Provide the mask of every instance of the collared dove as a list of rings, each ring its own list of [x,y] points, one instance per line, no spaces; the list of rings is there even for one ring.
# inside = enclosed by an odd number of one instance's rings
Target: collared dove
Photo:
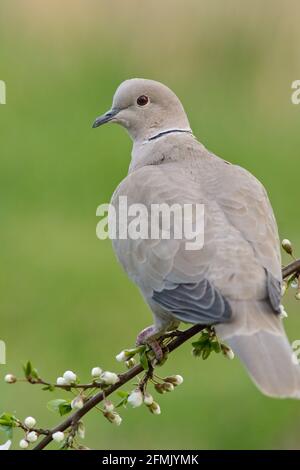
[[[117,209],[120,196],[126,196],[129,204],[143,204],[148,208],[153,204],[203,204],[205,209],[204,226],[204,246],[196,251],[186,249],[185,239],[114,239],[113,246],[118,259],[129,276],[138,286],[153,313],[155,323],[138,334],[137,344],[149,344],[159,359],[161,351],[156,339],[163,333],[176,328],[180,322],[208,325],[213,325],[219,337],[227,342],[243,362],[254,382],[263,393],[270,396],[300,398],[300,382],[299,365],[292,360],[292,351],[282,325],[281,312],[281,287],[282,283],[280,250],[277,226],[267,194],[261,183],[245,169],[227,162],[207,150],[194,136],[182,104],[174,93],[167,87],[159,82],[143,79],[132,79],[121,83],[114,96],[112,108],[94,121],[93,128],[108,122],[115,122],[125,127],[133,141],[132,159],[127,176],[115,190],[111,202]]]

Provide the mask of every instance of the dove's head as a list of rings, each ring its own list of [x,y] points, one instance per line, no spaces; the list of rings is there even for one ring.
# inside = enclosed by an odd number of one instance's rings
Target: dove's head
[[[110,110],[95,120],[93,127],[98,127],[103,124],[109,122],[114,122],[119,124],[126,128],[134,142],[145,141],[154,137],[162,132],[176,130],[190,131],[190,126],[186,114],[180,101],[175,94],[166,86],[158,82],[151,80],[134,78],[123,82],[117,89],[114,96],[112,106]]]

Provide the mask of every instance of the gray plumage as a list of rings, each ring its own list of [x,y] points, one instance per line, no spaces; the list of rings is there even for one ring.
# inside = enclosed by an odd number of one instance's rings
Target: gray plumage
[[[281,261],[277,226],[266,191],[259,181],[245,169],[228,163],[208,151],[193,135],[183,107],[174,93],[162,84],[150,80],[134,79],[121,84],[114,97],[112,109],[106,114],[95,121],[94,128],[108,121],[117,122],[126,128],[133,140],[132,159],[128,175],[119,185],[111,200],[117,211],[119,196],[127,196],[128,204],[141,203],[148,207],[152,204],[205,204],[204,245],[202,249],[188,252],[185,247],[186,240],[172,239],[117,239],[113,241],[114,249],[119,260],[131,279],[137,284],[154,315],[154,325],[145,338],[148,343],[163,332],[177,325],[178,321],[211,325],[215,324],[217,334],[230,345],[244,363],[254,381],[264,394],[279,397],[300,397],[300,379],[299,366],[292,362],[292,351],[285,334],[280,316],[281,282]],[[148,97],[148,102],[141,107],[136,101],[141,96]]]

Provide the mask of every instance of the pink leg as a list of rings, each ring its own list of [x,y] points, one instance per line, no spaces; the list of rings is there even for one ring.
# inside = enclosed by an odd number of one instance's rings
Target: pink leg
[[[157,362],[161,362],[163,358],[163,352],[161,347],[157,340],[156,340],[154,336],[157,336],[159,332],[156,327],[157,326],[153,325],[149,327],[148,327],[141,331],[137,337],[137,338],[136,342],[137,346],[142,345],[144,344],[149,346],[151,348],[155,355]]]

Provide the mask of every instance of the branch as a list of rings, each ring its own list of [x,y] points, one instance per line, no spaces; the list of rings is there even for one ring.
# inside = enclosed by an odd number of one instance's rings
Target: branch
[[[59,431],[63,432],[70,427],[74,427],[80,420],[86,414],[98,404],[114,392],[139,374],[144,371],[143,367],[139,364],[123,374],[119,375],[119,381],[115,384],[110,386],[104,391],[100,391],[86,401],[83,407],[74,413],[57,426],[51,430],[49,434],[44,437],[32,450],[42,450],[52,441],[52,434]],[[182,332],[179,332],[177,336],[168,345],[168,351],[171,352],[178,348],[192,337],[206,328],[206,326],[197,324]],[[299,258],[282,269],[283,280],[293,274],[300,273],[300,260]]]
[[[300,274],[300,259],[297,259],[285,267],[282,268],[282,274],[284,280],[286,278],[293,274]]]
[[[74,426],[80,419],[105,398],[110,395],[126,383],[144,371],[143,367],[139,364],[123,374],[119,375],[119,381],[105,390],[105,392],[101,391],[96,394],[87,401],[82,408],[75,412],[60,424],[51,430],[50,434],[40,441],[32,450],[42,450],[47,446],[52,439],[52,434],[59,431],[64,431],[71,426]],[[196,334],[206,327],[203,325],[194,325],[194,326],[179,334],[168,346],[169,352],[172,352]]]

